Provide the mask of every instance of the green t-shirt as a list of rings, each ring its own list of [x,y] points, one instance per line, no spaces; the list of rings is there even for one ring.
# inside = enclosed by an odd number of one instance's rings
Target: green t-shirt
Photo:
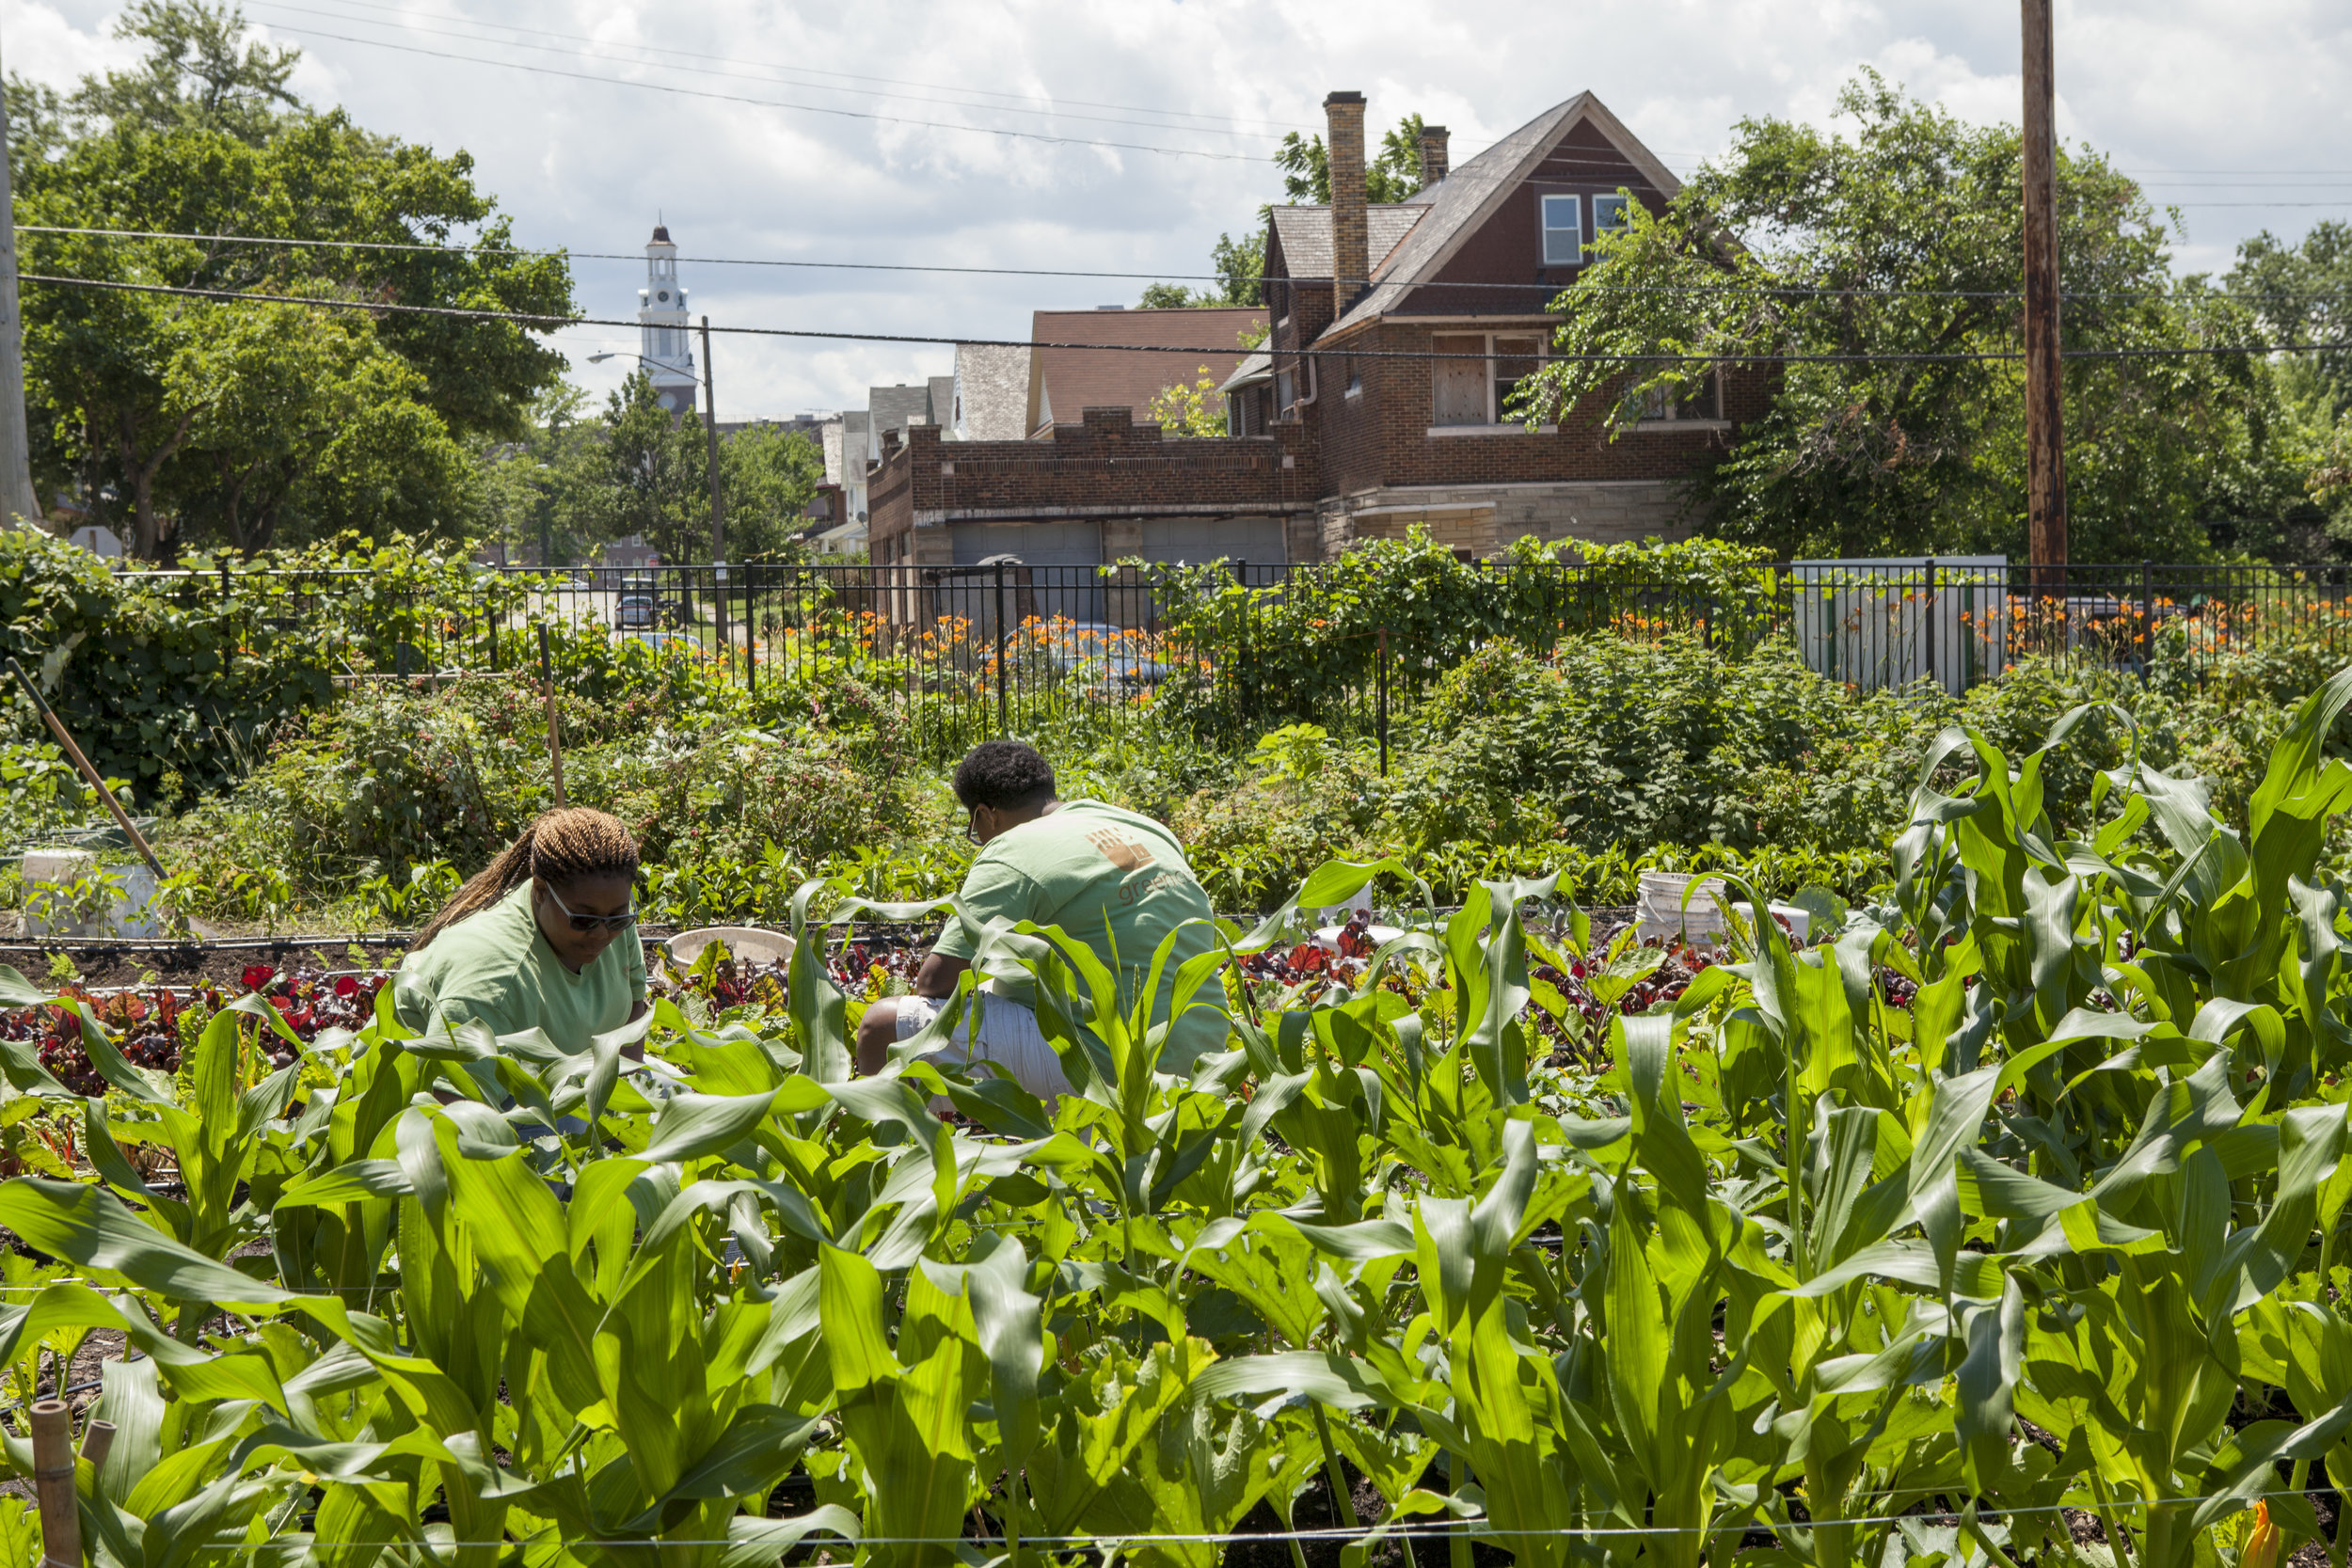
[[[538,1026],[558,1048],[571,1053],[586,1049],[590,1037],[621,1027],[648,991],[643,947],[633,930],[618,937],[582,971],[576,974],[560,960],[539,929],[531,909],[531,883],[526,881],[493,905],[445,928],[425,949],[405,957],[396,976],[395,1009],[405,1026],[424,1034],[440,1019],[453,1026],[479,1021],[495,1035],[516,1034]]]
[[[1174,836],[1157,821],[1094,800],[1081,800],[997,835],[980,848],[960,892],[965,907],[977,919],[1001,918],[1059,927],[1090,946],[1101,960],[1120,974],[1123,1005],[1132,1006],[1142,991],[1158,946],[1182,922],[1212,919],[1212,908]],[[1226,1029],[1221,984],[1205,982],[1171,1035],[1163,1060],[1168,1069],[1182,1070],[1200,1054],[1222,1049]],[[1214,945],[1208,927],[1196,925],[1182,930],[1162,978],[1152,1020],[1166,1021],[1180,964]],[[969,959],[976,949],[952,920],[935,947],[942,955]],[[1027,986],[1003,988],[1025,1003],[1031,999]]]

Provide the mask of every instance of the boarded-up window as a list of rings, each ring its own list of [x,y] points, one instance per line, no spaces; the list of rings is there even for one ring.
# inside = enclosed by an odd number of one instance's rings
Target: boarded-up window
[[[1541,348],[1541,338],[1497,336],[1494,341],[1493,374],[1494,388],[1494,405],[1498,420],[1515,422],[1527,418],[1527,409],[1513,404],[1521,382],[1534,374],[1538,366]]]
[[[1438,335],[1432,336],[1432,353],[1441,357],[1433,358],[1433,424],[1438,426],[1489,424],[1486,347],[1484,335]]]

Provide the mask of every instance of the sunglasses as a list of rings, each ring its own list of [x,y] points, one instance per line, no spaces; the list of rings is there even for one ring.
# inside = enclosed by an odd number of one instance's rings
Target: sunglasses
[[[633,927],[638,919],[638,911],[633,908],[617,914],[608,915],[581,914],[569,910],[550,883],[547,887],[548,895],[569,923],[574,932],[584,933],[604,929],[618,932]]]

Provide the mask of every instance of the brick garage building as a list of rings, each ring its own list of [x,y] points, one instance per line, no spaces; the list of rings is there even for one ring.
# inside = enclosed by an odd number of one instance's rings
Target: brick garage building
[[[915,426],[890,437],[870,483],[871,559],[878,565],[935,567],[975,564],[1009,553],[1034,566],[1088,566],[1136,556],[1150,561],[1303,560],[1318,548],[1316,515],[1322,490],[1307,430],[1294,422],[1259,436],[1164,439],[1158,425],[1136,423],[1130,409],[1088,408],[1077,425],[1058,424],[1049,437],[1038,440],[945,442],[936,427]]]
[[[1628,199],[1659,212],[1679,188],[1673,175],[1589,92],[1559,104],[1454,169],[1442,127],[1423,133],[1424,187],[1406,202],[1370,206],[1364,199],[1364,104],[1359,93],[1327,98],[1331,205],[1272,208],[1264,269],[1270,341],[1227,378],[1227,438],[1169,439],[1125,411],[1087,410],[1079,430],[1057,423],[1046,440],[941,444],[919,429],[885,452],[872,479],[872,551],[876,563],[944,567],[1014,554],[1032,565],[1090,565],[1121,559],[1327,560],[1359,540],[1400,536],[1416,522],[1457,547],[1490,555],[1522,535],[1612,542],[1688,531],[1681,480],[1723,451],[1739,421],[1761,414],[1768,389],[1762,371],[1725,369],[1688,405],[1653,405],[1612,441],[1597,400],[1532,431],[1504,414],[1514,385],[1542,363],[1556,319],[1547,308],[1587,264],[1591,236],[1621,223]]]

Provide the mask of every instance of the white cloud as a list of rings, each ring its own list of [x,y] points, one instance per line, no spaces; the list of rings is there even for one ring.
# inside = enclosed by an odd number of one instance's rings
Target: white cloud
[[[1571,93],[1590,87],[1677,168],[1722,150],[1741,116],[1826,117],[1839,87],[1866,63],[1970,119],[2014,119],[2020,73],[2014,8],[1966,4],[1686,0],[1540,9],[1375,0],[1134,0],[1087,6],[1033,0],[872,0],[858,6],[735,0],[658,8],[642,0],[250,0],[251,19],[308,52],[298,87],[372,127],[446,150],[468,149],[526,242],[633,254],[660,211],[687,255],[1197,274],[1217,232],[1242,230],[1281,187],[1271,165],[998,137],[903,122],[927,120],[1036,129],[1085,139],[1266,154],[1284,128],[1316,129],[1327,87],[1364,89],[1374,134],[1416,108],[1454,131],[1457,159]],[[2351,214],[2352,13],[2322,3],[2061,2],[2058,27],[2060,132],[2144,172],[2158,200],[2184,202],[2183,267],[2224,266],[2239,237]],[[683,277],[713,323],[1021,339],[1033,309],[1133,301],[1141,281],[723,267],[687,263]],[[947,347],[732,339],[716,355],[723,415],[777,415],[863,401],[863,388],[946,371]],[[8,68],[58,86],[133,54],[109,38],[105,0],[0,0]],[[594,316],[631,317],[641,263],[580,259],[579,301]],[[628,361],[586,366],[586,353],[636,346],[628,328],[583,327],[561,335],[583,384],[602,395]],[[653,85],[896,117],[861,119],[652,90]],[[343,41],[362,37],[507,63],[485,64]],[[2326,207],[2207,205],[2256,201],[2337,201]],[[1057,103],[1069,119],[1021,112]]]

